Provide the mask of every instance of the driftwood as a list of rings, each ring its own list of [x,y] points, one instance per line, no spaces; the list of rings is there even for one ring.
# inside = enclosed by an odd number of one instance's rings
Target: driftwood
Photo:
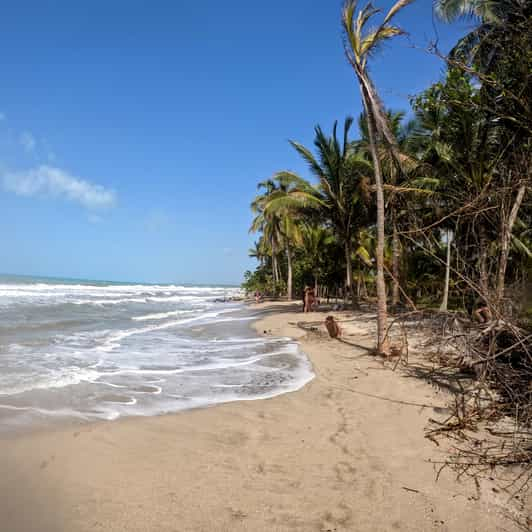
[[[500,319],[481,324],[476,324],[457,314],[444,313],[430,320],[434,333],[425,347],[436,348],[431,354],[433,369],[425,374],[426,377],[446,375],[450,379],[455,378],[459,385],[453,388],[453,400],[450,406],[451,414],[443,421],[431,420],[431,426],[427,428],[426,437],[438,445],[441,437],[451,438],[454,442],[449,458],[441,462],[438,474],[445,468],[452,468],[460,477],[466,475],[476,479],[480,475],[495,476],[497,469],[507,479],[506,487],[515,493],[528,490],[532,485],[532,334],[519,324]]]

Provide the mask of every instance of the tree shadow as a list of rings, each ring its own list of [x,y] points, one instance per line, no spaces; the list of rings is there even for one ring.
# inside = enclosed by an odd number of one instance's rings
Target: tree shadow
[[[360,356],[367,356],[367,354],[373,354],[375,348],[371,348],[363,345],[348,341],[343,338],[337,338],[338,341],[344,344],[363,350],[367,352],[368,353]]]
[[[418,364],[409,362],[403,369],[407,377],[422,379],[430,383],[455,395],[461,394],[465,392],[467,387],[473,382],[471,375],[454,368],[437,367],[429,366],[419,363]]]

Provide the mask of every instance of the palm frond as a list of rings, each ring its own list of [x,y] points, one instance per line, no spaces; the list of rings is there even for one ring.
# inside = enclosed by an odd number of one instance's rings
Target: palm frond
[[[368,3],[364,8],[359,11],[356,22],[354,34],[354,39],[357,44],[357,48],[359,55],[361,52],[361,38],[363,34],[364,28],[370,19],[376,14],[380,12],[380,10],[373,7],[371,3]]]
[[[497,22],[499,19],[496,12],[496,6],[497,2],[492,0],[435,0],[435,13],[440,19],[446,22],[453,22],[460,18],[467,18],[476,17],[488,22]]]
[[[346,155],[349,144],[348,141],[348,135],[351,127],[354,121],[354,119],[350,116],[348,116],[345,121],[344,123],[343,142],[343,148],[342,152],[344,158]]]
[[[277,181],[286,188],[296,188],[300,190],[307,191],[313,190],[312,185],[306,180],[294,172],[284,170],[274,174],[273,179]]]
[[[295,141],[290,140],[289,142],[303,158],[309,166],[312,173],[320,180],[322,175],[322,170],[319,164],[311,152],[306,147],[299,143]]]
[[[532,259],[532,249],[521,239],[514,235],[512,235],[512,243],[514,248],[520,253],[527,256],[527,257]]]
[[[384,19],[383,24],[386,24],[391,21],[394,16],[401,10],[414,1],[415,0],[398,0],[390,9]]]
[[[405,33],[402,29],[396,26],[384,25],[366,35],[362,41],[361,46],[361,54],[366,56],[371,54],[387,40]]]
[[[350,45],[345,47],[346,53],[351,61],[359,61],[359,38],[357,33],[355,30],[354,15],[357,9],[358,1],[356,0],[346,0],[343,7],[341,19],[345,37]]]
[[[277,213],[288,214],[299,209],[306,208],[316,208],[325,205],[323,201],[318,197],[310,193],[299,191],[293,191],[288,194],[272,196],[265,207],[265,213],[268,214]]]
[[[355,255],[359,258],[368,266],[373,266],[371,256],[367,248],[363,246],[358,246],[358,247],[355,252]]]

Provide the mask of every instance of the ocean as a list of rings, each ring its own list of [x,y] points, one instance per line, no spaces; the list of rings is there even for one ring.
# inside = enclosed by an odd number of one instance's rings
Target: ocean
[[[296,390],[313,378],[312,368],[297,344],[288,338],[259,337],[250,326],[256,315],[242,303],[226,301],[240,293],[239,289],[228,287],[137,284],[0,276],[0,431],[8,431],[66,419],[91,420],[112,420],[123,416],[154,415],[233,401],[265,398]]]

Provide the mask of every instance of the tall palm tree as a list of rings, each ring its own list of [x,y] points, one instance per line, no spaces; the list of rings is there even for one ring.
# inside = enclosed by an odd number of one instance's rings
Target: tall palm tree
[[[369,75],[367,68],[368,60],[384,42],[404,32],[390,23],[397,13],[414,0],[400,0],[394,4],[377,28],[368,28],[368,22],[380,11],[369,4],[357,11],[358,0],[346,0],[342,13],[342,22],[345,35],[345,51],[347,59],[353,68],[360,86],[364,108],[367,115],[369,141],[374,170],[377,198],[377,228],[378,232],[377,253],[377,296],[378,300],[377,321],[377,352],[388,355],[389,349],[386,335],[387,327],[387,313],[386,290],[384,274],[385,218],[384,193],[381,165],[377,147],[380,141],[386,143],[392,153],[397,154],[397,145],[389,126],[388,119],[379,96]]]
[[[280,232],[287,256],[287,300],[293,300],[293,266],[292,262],[293,248],[302,244],[301,223],[304,209],[320,206],[320,200],[316,197],[314,188],[305,180],[287,172],[278,172],[273,178],[278,187],[269,195],[265,208],[265,212],[280,219]]]
[[[318,293],[318,288],[325,258],[324,252],[329,244],[331,244],[334,240],[330,230],[324,227],[307,225],[302,226],[302,247],[311,265],[312,272],[314,279],[315,292]]]
[[[354,232],[365,222],[368,200],[367,177],[371,171],[371,166],[363,156],[353,150],[348,138],[353,119],[349,117],[344,122],[342,143],[338,140],[336,122],[333,127],[332,137],[328,137],[318,125],[315,129],[315,138],[314,143],[317,150],[316,158],[310,150],[299,143],[291,141],[292,145],[308,164],[311,172],[318,181],[316,192],[325,215],[339,239],[344,247],[346,266],[346,284],[354,306],[358,304],[353,285],[352,244]]]
[[[261,236],[258,242],[256,241],[254,242],[254,246],[248,250],[248,256],[255,259],[259,262],[259,266],[262,267],[264,264],[265,259],[267,255],[267,250],[265,244],[264,238]]]
[[[280,172],[259,186],[266,189],[266,193],[258,197],[252,205],[252,208],[258,209],[259,213],[252,226],[252,230],[262,230],[264,234],[268,234],[273,236],[272,240],[279,250],[284,247],[287,259],[287,300],[293,300],[293,273],[292,260],[293,246],[301,244],[302,239],[301,234],[300,214],[303,208],[317,206],[321,203],[316,196],[315,191],[309,183],[295,175],[287,172]]]
[[[278,261],[278,254],[281,247],[281,240],[282,240],[279,216],[271,212],[266,212],[265,208],[267,204],[269,196],[275,191],[276,185],[274,181],[271,179],[258,183],[258,190],[264,189],[264,192],[256,197],[251,204],[251,209],[256,215],[250,228],[250,232],[262,232],[264,239],[267,243],[269,248],[272,260],[272,273],[274,285],[277,286],[280,280],[280,271]]]
[[[380,144],[377,148],[378,155],[381,162],[385,194],[385,208],[389,215],[387,222],[392,236],[392,308],[400,304],[400,278],[401,244],[399,233],[399,226],[405,213],[404,207],[407,199],[407,194],[427,194],[431,192],[427,187],[427,178],[423,177],[421,171],[425,171],[424,165],[411,150],[412,135],[415,130],[416,121],[404,122],[405,113],[386,110],[390,129],[396,141],[396,150],[397,160],[391,153],[385,144]],[[371,157],[371,148],[369,139],[367,113],[362,113],[359,118],[360,140],[355,142],[358,148]]]

